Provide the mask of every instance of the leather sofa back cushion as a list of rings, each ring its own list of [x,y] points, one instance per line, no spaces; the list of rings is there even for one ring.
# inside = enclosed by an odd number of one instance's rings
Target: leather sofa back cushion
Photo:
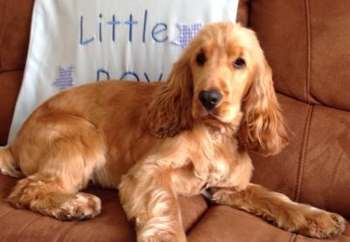
[[[26,58],[27,48],[29,37],[30,21],[32,13],[33,0],[15,0],[17,1],[0,0],[0,68],[0,72],[16,70],[24,68]]]
[[[350,113],[319,105],[309,105],[283,95],[279,95],[279,100],[284,111],[284,115],[289,129],[289,144],[279,155],[271,157],[262,157],[256,154],[251,154],[255,167],[253,179],[256,183],[261,184],[273,190],[285,193],[293,200],[310,204],[317,207],[340,213],[346,217],[350,217],[350,198],[349,194],[350,174]]]
[[[4,0],[0,0],[0,80],[0,145],[4,145],[6,142],[9,129],[15,105],[18,92],[21,84],[29,37],[30,21],[32,12],[33,0],[18,0],[14,1]]]
[[[295,0],[291,1],[269,0],[253,0],[251,4],[250,24],[257,32],[272,68],[277,89],[281,92],[307,102],[322,104],[350,111],[350,94],[345,90],[350,90],[350,19],[349,15],[350,1],[346,0],[339,0],[335,2],[331,0]]]

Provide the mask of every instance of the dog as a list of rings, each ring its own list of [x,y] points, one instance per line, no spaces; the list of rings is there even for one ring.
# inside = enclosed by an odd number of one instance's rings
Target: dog
[[[261,217],[282,229],[315,238],[328,238],[340,235],[344,231],[346,222],[340,215],[291,201],[287,196],[271,191],[250,182],[253,169],[248,150],[268,156],[279,153],[288,143],[286,129],[273,85],[272,73],[254,32],[238,24],[228,23],[216,23],[205,26],[192,41],[175,64],[165,82],[143,83],[124,81],[106,81],[80,86],[61,92],[38,107],[25,122],[12,143],[0,151],[0,167],[2,172],[14,176],[22,176],[8,197],[8,201],[16,208],[26,208],[62,220],[86,219],[96,217],[101,212],[101,200],[94,195],[81,192],[91,181],[105,187],[118,189],[121,203],[129,220],[135,223],[138,242],[170,241],[185,242],[186,238],[182,223],[177,197],[198,195],[205,190],[209,190],[212,202],[243,210]]]

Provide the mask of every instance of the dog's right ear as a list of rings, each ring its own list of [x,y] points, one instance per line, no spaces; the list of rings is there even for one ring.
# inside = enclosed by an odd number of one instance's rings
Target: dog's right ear
[[[259,53],[258,63],[256,68],[254,80],[245,100],[243,104],[244,116],[240,132],[242,141],[252,150],[254,150],[266,156],[277,154],[288,144],[288,137],[285,124],[281,112],[280,108],[273,85],[272,76],[272,71],[265,58],[262,51],[259,49],[258,53]]]
[[[184,53],[180,60],[175,63],[166,82],[162,83],[161,85],[155,93],[147,111],[147,120],[150,133],[158,137],[170,137],[174,136],[183,130],[190,128],[192,125],[192,102],[193,84],[190,64],[188,56]]]

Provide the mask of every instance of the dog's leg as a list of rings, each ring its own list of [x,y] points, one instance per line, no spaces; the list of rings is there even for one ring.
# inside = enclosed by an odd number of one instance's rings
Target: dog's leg
[[[303,204],[296,203],[292,201],[285,195],[275,192],[270,191],[258,185],[250,184],[245,190],[237,191],[233,189],[223,188],[213,189],[212,199],[219,204],[228,205],[243,210],[261,217],[268,221],[285,230],[316,238],[329,238],[340,235],[344,231],[346,223],[345,219],[338,214],[332,213]]]
[[[85,219],[93,217],[99,214],[101,209],[101,203],[99,198],[93,195],[77,192],[86,187],[96,167],[102,166],[105,162],[104,153],[104,145],[99,134],[91,124],[79,118],[61,115],[56,117],[54,122],[49,122],[51,117],[45,117],[45,122],[38,121],[38,125],[34,125],[31,129],[27,129],[23,132],[18,141],[13,144],[12,148],[18,159],[18,163],[21,170],[26,177],[18,182],[8,197],[8,201],[14,206],[20,208],[27,208],[45,215],[57,218],[62,220]]]
[[[136,164],[122,179],[119,189],[119,196],[124,209],[129,219],[135,221],[137,233],[137,242],[185,242],[186,240],[179,207],[176,195],[171,187],[171,180],[169,171],[165,171],[154,164]]]
[[[59,177],[42,173],[37,173],[37,174],[30,176],[19,181],[8,198],[8,201],[14,206],[18,208],[28,208],[43,215],[50,216],[60,220],[71,220],[76,219],[81,220],[94,217],[100,213],[101,209],[101,202],[99,198],[91,194],[83,193],[77,193],[69,189],[65,185],[64,178]]]
[[[16,163],[13,157],[9,148],[0,148],[0,174],[8,175],[13,177],[17,177],[17,178],[22,176],[21,172],[19,171]]]

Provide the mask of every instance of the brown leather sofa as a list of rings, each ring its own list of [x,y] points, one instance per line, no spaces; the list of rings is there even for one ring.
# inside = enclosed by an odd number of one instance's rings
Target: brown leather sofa
[[[290,144],[280,155],[270,158],[264,158],[253,155],[255,166],[254,181],[286,194],[296,201],[309,203],[319,207],[340,213],[344,216],[350,218],[350,52],[350,0],[245,0],[241,2],[240,20],[256,30],[274,72],[274,80],[290,131]],[[0,241],[40,242],[63,241],[97,241],[134,242],[135,237],[132,227],[128,223],[118,201],[117,192],[93,188],[89,189],[103,199],[103,210],[101,215],[92,220],[80,222],[62,222],[24,210],[17,210],[9,206],[4,200],[16,180],[0,175]],[[317,241],[280,230],[260,219],[246,213],[228,207],[208,205],[203,198],[198,196],[193,198],[180,198],[185,228],[190,242],[288,242]],[[29,36],[30,22],[33,0],[0,0],[0,144],[5,145],[16,99],[21,83]],[[334,241],[350,241],[350,228],[344,235]]]

